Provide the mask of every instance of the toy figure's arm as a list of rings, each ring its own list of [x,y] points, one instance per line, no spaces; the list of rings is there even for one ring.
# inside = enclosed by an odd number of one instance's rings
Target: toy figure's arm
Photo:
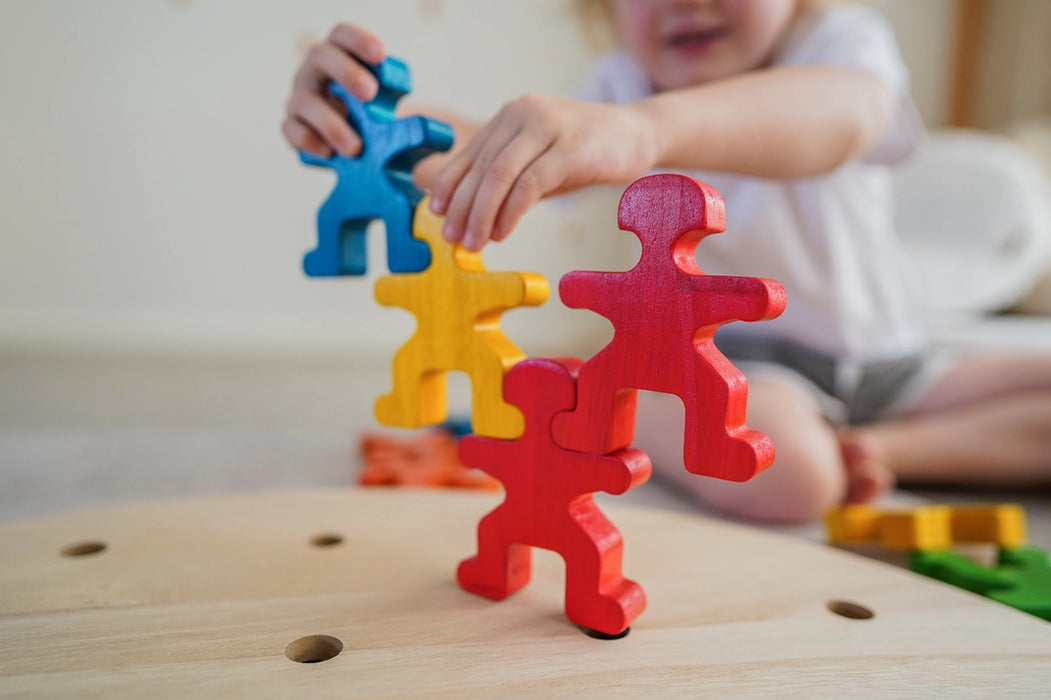
[[[586,271],[574,271],[563,276],[559,284],[559,294],[564,306],[576,309],[588,309],[610,319],[617,309],[624,305],[624,300],[622,279],[626,273]]]
[[[414,181],[421,190],[429,191],[435,178],[440,171],[474,136],[482,128],[482,124],[450,110],[429,106],[424,106],[413,103],[398,110],[399,117],[422,116],[445,123],[452,128],[455,138],[452,148],[442,153],[436,153],[418,162],[413,171]]]
[[[488,305],[506,310],[521,306],[538,306],[546,301],[550,292],[550,287],[546,278],[539,273],[519,272],[501,272],[497,273],[483,273],[484,277],[478,278],[479,295],[484,294]]]
[[[333,167],[334,156],[322,157],[301,149],[298,154],[302,163],[307,165],[323,167]]]
[[[503,441],[492,438],[484,438],[472,435],[467,435],[460,440],[459,454],[460,460],[465,466],[475,468],[490,475],[505,484],[510,471],[517,468],[521,468],[521,464],[516,466],[514,457],[505,453],[510,441]]]
[[[785,310],[786,294],[781,284],[769,279],[745,277],[704,275],[693,278],[692,289],[701,301],[696,306],[697,326],[707,326],[734,321],[758,321],[776,318]]]
[[[576,491],[583,493],[602,491],[614,495],[620,495],[645,482],[650,477],[652,469],[649,457],[643,451],[633,448],[627,448],[604,456],[592,455],[587,456],[593,461],[589,468],[580,468],[575,473],[579,476],[572,481]]]
[[[419,275],[413,274],[400,274],[398,275],[385,275],[376,280],[374,291],[374,297],[379,304],[386,306],[394,306],[404,308],[408,308],[415,291],[413,287],[420,284]]]

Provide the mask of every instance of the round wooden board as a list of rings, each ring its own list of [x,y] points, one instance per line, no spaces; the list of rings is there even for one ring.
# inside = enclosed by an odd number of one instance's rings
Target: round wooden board
[[[537,550],[532,584],[498,604],[464,593],[454,581],[456,564],[474,552],[474,527],[499,497],[442,491],[348,490],[244,495],[140,504],[0,525],[0,697],[345,697],[391,695],[477,697],[651,694],[916,695],[968,694],[1033,696],[1051,689],[1051,624],[893,567],[822,546],[712,520],[636,508],[604,507],[626,539],[625,574],[643,584],[650,604],[625,638],[608,642],[586,637],[562,613],[563,566],[558,556]],[[851,619],[829,612],[830,601],[850,601],[876,613],[871,619]],[[296,662],[330,655],[342,644],[341,653],[319,663]],[[91,549],[90,542],[106,546],[98,553],[62,555]]]

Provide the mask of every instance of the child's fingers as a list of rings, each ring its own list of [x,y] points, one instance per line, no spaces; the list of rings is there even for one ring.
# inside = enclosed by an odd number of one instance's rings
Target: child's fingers
[[[444,216],[443,236],[447,242],[454,244],[460,243],[463,236],[463,224],[470,206],[470,200],[465,199],[463,183],[485,144],[496,127],[495,122],[490,122],[470,140],[461,152],[453,157],[439,172],[432,184],[431,199],[433,212]]]
[[[338,47],[330,43],[316,44],[310,51],[306,60],[293,81],[293,89],[321,92],[329,80],[334,80],[344,87],[353,96],[364,101],[369,101],[374,98],[378,90],[378,84],[374,76],[360,63]]]
[[[311,91],[297,89],[290,98],[287,108],[288,116],[298,120],[311,129],[329,146],[342,155],[349,157],[357,155],[361,149],[361,141],[359,137],[336,110],[321,96]]]
[[[471,250],[479,250],[489,238],[488,229],[475,229],[470,227],[469,218],[474,208],[481,205],[478,201],[480,188],[496,159],[515,136],[516,127],[498,121],[493,123],[493,127],[485,137],[475,139],[480,145],[475,154],[465,154],[466,169],[456,186],[446,211],[443,233],[449,242],[460,242]],[[500,178],[509,177],[503,173]]]
[[[359,57],[363,62],[375,65],[383,61],[386,56],[386,50],[381,40],[374,34],[365,28],[350,24],[339,23],[331,31],[328,38],[329,42],[339,47],[348,53]]]
[[[434,213],[447,216],[450,202],[458,186],[476,158],[483,144],[494,127],[491,121],[472,137],[460,152],[451,158],[439,171],[431,185],[431,207]],[[459,241],[449,240],[454,243]]]
[[[531,169],[531,164],[546,157],[544,151],[550,144],[539,143],[524,133],[519,133],[507,144],[484,170],[466,222],[463,245],[471,250],[478,250],[493,236],[497,218],[510,193],[517,190],[524,194],[535,192],[541,184],[535,179],[537,170]],[[533,202],[539,199],[543,192],[537,192]]]
[[[550,149],[531,163],[521,174],[502,203],[492,227],[492,240],[497,241],[503,240],[512,233],[520,220],[541,198],[557,190],[562,183],[563,170],[558,164],[555,149]]]
[[[332,156],[332,149],[311,129],[294,117],[286,117],[282,124],[282,132],[286,139],[295,149],[307,152],[322,158],[326,158]]]

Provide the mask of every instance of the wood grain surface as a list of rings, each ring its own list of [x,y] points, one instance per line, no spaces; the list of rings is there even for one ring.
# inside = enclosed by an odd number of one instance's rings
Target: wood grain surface
[[[563,617],[563,567],[557,556],[537,551],[532,583],[499,604],[465,593],[455,583],[456,562],[473,552],[476,522],[499,501],[493,494],[377,489],[254,494],[141,504],[0,525],[0,697],[264,697],[453,696],[457,697],[659,695],[923,695],[1037,696],[1051,688],[1051,626],[1040,620],[908,572],[826,547],[721,522],[651,510],[603,506],[625,537],[624,573],[644,586],[650,603],[625,638],[608,642],[585,636]],[[834,600],[855,604],[833,608],[874,612],[870,619],[845,618],[828,610]]]

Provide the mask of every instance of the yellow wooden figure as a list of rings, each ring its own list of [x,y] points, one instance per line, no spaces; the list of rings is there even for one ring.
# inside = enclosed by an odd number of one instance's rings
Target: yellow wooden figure
[[[951,524],[952,520],[952,507],[944,505],[926,505],[909,512],[888,512],[882,516],[880,528],[880,545],[888,549],[903,551],[921,551],[944,550],[952,547],[953,543]]]
[[[1006,548],[1020,547],[1026,540],[1025,512],[1020,506],[1012,504],[992,505],[925,505],[906,511],[886,511],[867,505],[850,505],[831,511],[826,515],[825,522],[829,540],[833,544],[877,544],[887,549],[906,551],[935,551],[948,549],[957,544],[984,543]]]
[[[1027,539],[1025,510],[1018,504],[982,504],[954,506],[952,513],[952,532],[954,541],[958,543],[985,543],[1011,549],[1021,547]]]
[[[854,544],[875,543],[879,541],[879,529],[882,512],[871,505],[851,504],[828,511],[824,517],[824,521],[829,542],[833,544]]]
[[[381,305],[402,307],[416,316],[417,331],[393,358],[393,392],[380,397],[375,404],[375,415],[382,424],[411,428],[438,423],[447,417],[446,371],[461,370],[470,377],[472,388],[472,429],[481,436],[509,439],[519,438],[525,428],[521,411],[503,400],[503,380],[505,372],[526,356],[500,331],[499,322],[502,312],[521,305],[539,306],[548,298],[549,286],[544,276],[534,273],[508,272],[486,272],[479,254],[448,243],[440,235],[444,218],[431,213],[427,197],[416,208],[412,235],[430,245],[432,262],[423,272],[382,276],[375,285],[375,298]]]
[[[886,511],[867,505],[848,505],[825,514],[825,522],[829,540],[833,544],[877,544],[887,549],[906,551],[915,550],[944,549],[951,546],[951,509],[947,506],[923,506],[910,511]]]

